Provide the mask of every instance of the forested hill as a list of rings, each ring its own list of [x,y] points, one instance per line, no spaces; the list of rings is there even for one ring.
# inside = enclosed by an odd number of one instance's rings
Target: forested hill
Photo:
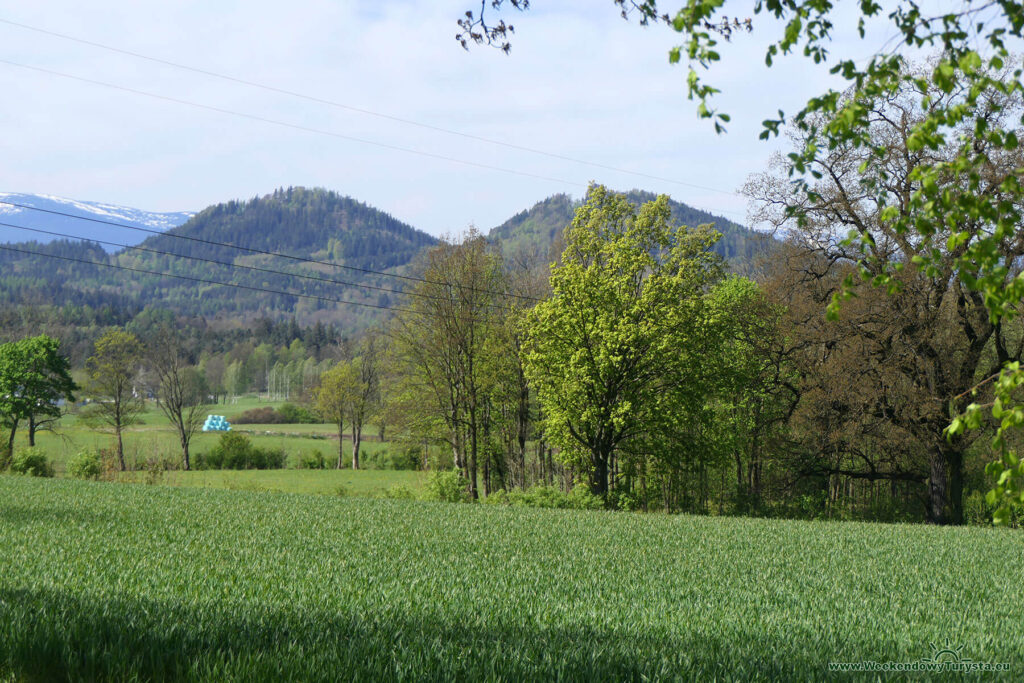
[[[574,200],[568,194],[556,194],[539,202],[529,209],[522,211],[489,232],[489,237],[495,241],[500,241],[506,253],[526,252],[546,254],[564,228],[572,221],[575,210],[581,205],[582,200]],[[670,199],[673,223],[677,225],[696,226],[711,223],[723,236],[713,249],[734,264],[748,263],[773,245],[774,241],[770,237],[734,222]],[[645,191],[633,190],[624,194],[634,203],[638,205],[655,199],[657,195]]]
[[[366,204],[331,191],[298,187],[278,190],[271,194],[244,202],[234,201],[211,206],[168,234],[226,243],[257,250],[279,252],[297,256],[327,259],[362,268],[380,270],[406,265],[424,247],[435,243],[436,239]],[[162,250],[173,250],[179,253],[222,259],[240,256],[240,251],[158,235],[146,240],[142,246]]]
[[[149,236],[137,249],[126,249],[110,255],[87,243],[60,241],[46,245],[28,244],[19,248],[122,267],[117,269],[0,250],[0,303],[28,304],[47,303],[121,307],[155,305],[188,314],[230,318],[243,322],[264,316],[275,318],[296,317],[306,325],[320,320],[355,329],[376,320],[381,309],[346,305],[330,300],[345,300],[386,307],[400,300],[396,293],[355,286],[359,284],[401,290],[401,281],[382,276],[253,253],[208,243],[217,242],[364,269],[394,272],[403,269],[423,249],[437,242],[433,237],[363,203],[323,189],[289,188],[247,201],[233,201],[209,207],[165,234]],[[302,278],[233,267],[241,265],[307,276]],[[300,293],[322,298],[318,299],[257,291],[266,289]],[[209,282],[230,282],[257,289],[212,286]],[[142,273],[138,270],[185,276],[193,280]]]

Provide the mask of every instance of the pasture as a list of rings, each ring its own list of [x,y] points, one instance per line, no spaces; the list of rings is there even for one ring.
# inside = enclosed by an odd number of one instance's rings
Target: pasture
[[[338,442],[336,426],[325,424],[232,424],[232,430],[247,435],[256,447],[282,449],[287,455],[288,470],[239,471],[223,470],[189,472],[170,470],[162,473],[156,482],[167,485],[335,495],[378,496],[397,486],[420,489],[423,478],[422,473],[384,469],[388,450],[399,446],[377,441],[376,428],[365,429],[361,450],[362,471],[354,472],[350,469],[336,470]],[[181,456],[176,434],[166,418],[153,403],[149,403],[140,424],[127,429],[124,433],[126,459],[134,471],[115,475],[119,481],[138,482],[147,480],[146,461],[153,458],[172,464],[179,464]],[[86,448],[112,448],[115,439],[111,433],[84,424],[74,412],[62,417],[54,431],[42,431],[37,434],[35,446],[50,458],[58,476],[63,476],[67,460]],[[210,406],[205,412],[225,416],[230,422],[243,411],[258,407],[279,407],[282,402],[257,401],[253,398],[244,398],[230,404]],[[211,450],[220,437],[220,432],[198,432],[193,439],[191,451],[193,456]],[[295,468],[301,458],[316,451],[323,453],[329,470],[300,470]],[[345,466],[351,467],[351,442],[346,433],[345,446]],[[16,441],[16,449],[28,447],[27,435],[22,431]]]
[[[1024,658],[1017,573],[1024,556],[1019,533],[1008,530],[563,511],[36,479],[0,475],[0,676],[29,680],[512,680],[833,679],[828,662],[919,662],[947,645],[966,661],[1010,664],[990,677],[1019,681]]]

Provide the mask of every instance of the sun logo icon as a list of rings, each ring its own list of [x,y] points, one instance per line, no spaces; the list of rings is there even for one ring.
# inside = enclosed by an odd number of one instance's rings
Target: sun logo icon
[[[947,639],[944,644],[940,647],[933,643],[929,643],[933,651],[932,659],[924,661],[942,665],[947,664],[955,664],[968,662],[971,660],[963,659],[961,653],[964,645],[955,646]]]

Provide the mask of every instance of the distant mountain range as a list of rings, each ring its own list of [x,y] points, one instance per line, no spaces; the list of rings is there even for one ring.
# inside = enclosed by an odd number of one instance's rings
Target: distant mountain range
[[[387,276],[405,273],[419,253],[438,242],[436,238],[359,201],[328,190],[300,188],[282,189],[257,199],[216,204],[197,213],[160,214],[92,202],[82,202],[38,195],[0,194],[0,201],[149,228],[166,234],[152,235],[36,211],[0,204],[0,221],[74,235],[87,241],[70,240],[0,227],[0,240],[21,243],[7,246],[47,254],[50,258],[0,250],[0,305],[67,305],[140,309],[151,304],[209,318],[229,317],[239,324],[263,316],[278,318],[294,316],[302,323],[331,322],[344,329],[362,328],[380,318],[384,308],[400,302],[403,280]],[[552,257],[552,248],[580,202],[566,195],[554,195],[489,231],[490,239],[501,242],[504,253],[526,252],[546,260]],[[734,263],[748,262],[773,244],[771,239],[735,223],[673,201],[673,221],[689,225],[712,223],[724,236],[715,249]],[[654,198],[653,194],[633,190],[626,195],[638,204]],[[110,241],[135,247],[115,251],[87,239]],[[311,264],[259,252],[270,252],[323,262]],[[235,282],[244,288],[216,286],[216,282]],[[215,242],[237,245],[250,251],[217,246]],[[354,301],[367,306],[351,306],[339,301]],[[263,291],[302,292],[305,296]]]
[[[181,225],[195,214],[188,212],[156,213],[122,206],[90,201],[82,201],[47,195],[10,193],[0,193],[0,222],[45,231],[70,235],[76,238],[98,240],[124,245],[137,245],[147,237],[147,233],[123,229],[97,222],[72,218],[61,214],[69,214],[153,230],[164,231]],[[0,243],[9,243],[34,241],[45,243],[61,238],[56,236],[0,225]],[[104,245],[105,250],[112,253],[118,250],[117,246]],[[22,206],[33,207],[36,211]]]

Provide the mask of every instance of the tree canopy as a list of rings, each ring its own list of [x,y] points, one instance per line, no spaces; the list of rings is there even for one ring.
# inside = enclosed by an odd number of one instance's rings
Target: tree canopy
[[[612,457],[628,446],[638,452],[667,458],[685,429],[680,424],[702,398],[701,377],[702,306],[704,290],[721,276],[721,259],[709,250],[719,235],[709,230],[670,226],[667,196],[643,205],[638,212],[625,197],[595,185],[566,232],[566,250],[551,272],[552,298],[539,303],[526,315],[525,369],[543,407],[548,438],[562,450],[562,457],[588,473],[593,494],[607,494]]]
[[[67,358],[60,353],[60,341],[45,334],[0,345],[0,419],[7,430],[8,440],[1,455],[4,465],[12,453],[15,435],[20,422],[33,419],[37,416],[59,416],[61,412],[60,401],[74,401],[73,393],[78,388],[70,375],[70,366]]]

